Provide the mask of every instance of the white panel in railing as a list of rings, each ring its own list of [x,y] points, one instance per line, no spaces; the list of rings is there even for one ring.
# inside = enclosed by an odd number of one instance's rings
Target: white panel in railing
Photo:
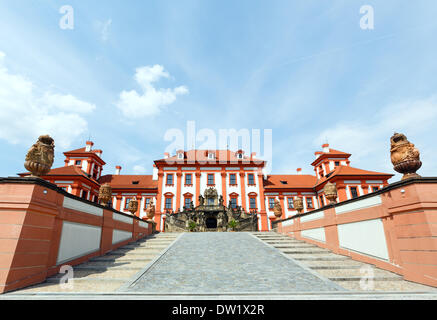
[[[314,239],[323,242],[325,242],[325,232],[324,228],[317,228],[313,229],[305,230],[301,231],[301,235],[302,237]]]
[[[118,214],[114,212],[113,213],[113,219],[119,221],[130,224],[134,223],[133,222],[133,218],[121,215],[122,214]]]
[[[132,233],[127,231],[118,230],[114,229],[113,231],[112,240],[112,244],[115,244],[132,238]]]
[[[99,227],[89,225],[63,221],[61,237],[57,260],[57,265],[86,255],[99,250],[100,248],[101,228]]]
[[[369,220],[357,222],[338,225],[338,234],[340,247],[359,252],[386,260],[388,260],[388,253],[385,235],[383,225],[381,219],[372,219],[374,220]]]
[[[139,226],[144,228],[148,228],[148,224],[149,225],[147,222],[141,221],[139,222]]]
[[[294,221],[294,219],[290,219],[292,220],[287,220],[283,222],[282,221],[282,226],[284,227],[288,226],[293,225]]]
[[[365,208],[376,206],[381,204],[382,200],[380,195],[379,195],[367,198],[342,205],[341,204],[341,203],[335,207],[335,210],[336,214],[340,214]]]
[[[79,211],[84,212],[98,216],[103,216],[103,208],[100,208],[83,202],[78,200],[73,199],[68,197],[64,197],[63,207]]]
[[[302,222],[304,222],[316,220],[324,218],[324,211],[320,211],[318,212],[301,217],[300,220]]]

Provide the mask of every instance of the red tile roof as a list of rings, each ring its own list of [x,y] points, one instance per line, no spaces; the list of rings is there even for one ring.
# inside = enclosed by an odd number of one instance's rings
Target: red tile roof
[[[109,183],[113,189],[133,189],[131,188],[140,189],[158,189],[158,180],[154,181],[152,175],[105,175],[99,178],[99,183],[103,184],[105,183]],[[135,184],[132,182],[139,182]]]
[[[265,189],[279,189],[300,188],[309,188],[309,189],[313,188],[317,180],[315,176],[309,175],[305,175],[269,175],[265,181],[264,179],[264,185]],[[281,182],[281,181],[287,182],[285,184]]]
[[[89,180],[97,184],[99,183],[94,179],[90,177],[79,167],[74,165],[69,165],[71,166],[67,166],[55,168],[52,169],[45,175],[42,177],[55,176],[82,176]],[[26,176],[30,175],[30,171],[25,173],[21,173],[18,175],[22,176]]]
[[[393,176],[393,174],[371,171],[360,169],[348,166],[339,166],[327,176],[325,176],[321,179],[317,181],[317,185],[319,185],[335,176],[383,176],[387,178],[387,179]]]
[[[351,154],[347,153],[337,150],[330,148],[329,147],[329,152],[318,151],[314,154],[319,154],[321,155],[310,164],[314,166],[316,163],[322,159],[329,157],[340,158],[348,158],[352,155]]]

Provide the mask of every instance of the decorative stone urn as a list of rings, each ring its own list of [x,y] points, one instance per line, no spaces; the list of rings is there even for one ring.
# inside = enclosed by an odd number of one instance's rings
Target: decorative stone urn
[[[330,204],[336,203],[337,195],[337,190],[336,185],[328,181],[323,190],[326,197],[330,202]]]
[[[153,200],[151,200],[150,204],[149,202],[149,206],[146,210],[146,216],[148,220],[152,220],[155,215],[155,206],[153,202]]]
[[[54,160],[54,140],[48,135],[43,135],[38,138],[36,143],[30,148],[26,156],[24,166],[27,170],[31,172],[31,177],[39,177],[48,173],[49,172]]]
[[[390,140],[391,144],[391,148],[390,150],[391,156],[391,160],[395,171],[403,174],[402,180],[411,178],[420,177],[416,172],[422,165],[422,163],[420,160],[420,153],[418,149],[413,144],[409,142],[404,134],[394,133]]]
[[[282,215],[282,207],[278,199],[275,199],[273,210],[274,211],[274,215],[278,218],[280,218]]]
[[[108,182],[102,185],[101,186],[99,190],[98,200],[100,201],[101,205],[106,206],[107,206],[112,197],[112,189]]]
[[[295,209],[296,210],[297,210],[299,214],[303,211],[303,199],[300,197],[294,197],[293,201],[293,205]]]
[[[137,212],[138,206],[138,201],[136,200],[131,200],[128,205],[128,210],[133,216]]]

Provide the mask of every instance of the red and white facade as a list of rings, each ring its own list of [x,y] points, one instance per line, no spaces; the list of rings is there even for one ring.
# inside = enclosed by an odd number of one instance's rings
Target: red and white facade
[[[90,201],[97,202],[98,192],[101,184],[109,182],[113,191],[112,207],[122,212],[127,212],[127,206],[130,200],[135,199],[140,203],[136,215],[143,219],[145,211],[152,200],[156,207],[155,221],[157,225],[157,230],[162,230],[166,213],[181,211],[192,203],[196,207],[199,203],[199,196],[203,194],[208,187],[214,187],[223,198],[225,205],[240,206],[247,212],[257,212],[259,230],[266,231],[271,229],[271,222],[276,219],[272,211],[275,199],[280,201],[283,212],[282,218],[289,218],[297,213],[293,206],[293,197],[303,197],[304,213],[325,206],[328,202],[323,193],[324,186],[329,181],[338,187],[338,202],[358,197],[382,188],[387,185],[389,180],[393,175],[354,168],[350,166],[350,154],[329,148],[328,144],[323,145],[322,150],[315,153],[316,158],[312,163],[315,175],[304,175],[299,167],[296,174],[264,175],[265,161],[256,158],[256,154],[246,155],[242,149],[235,152],[228,150],[178,150],[175,155],[164,154],[164,158],[154,161],[153,175],[122,175],[120,166],[116,167],[115,174],[102,175],[103,167],[105,163],[101,158],[102,150],[92,150],[93,143],[87,140],[86,147],[64,153],[66,158],[64,167],[53,169],[43,178],[61,187],[68,192]]]

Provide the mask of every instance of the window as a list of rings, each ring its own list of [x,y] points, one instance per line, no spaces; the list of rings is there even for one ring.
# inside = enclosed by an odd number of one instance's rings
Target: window
[[[191,208],[191,198],[185,198],[184,205],[186,208]]]
[[[254,185],[255,183],[254,179],[254,175],[252,174],[248,174],[248,184],[250,185]]]
[[[165,198],[165,209],[172,209],[172,198]]]
[[[82,194],[82,198],[86,200],[88,195],[88,192],[87,191],[83,191]]]
[[[237,206],[237,198],[233,197],[232,199],[231,197],[231,207],[235,209]]]
[[[147,209],[149,206],[151,198],[145,198],[145,205],[144,209]]]
[[[178,153],[178,159],[184,159],[184,153]]]
[[[126,198],[125,201],[125,208],[123,208],[127,210],[128,208],[129,202],[133,199],[129,198]]]
[[[230,185],[234,185],[238,184],[236,182],[236,174],[230,174]]]
[[[208,159],[214,159],[214,153],[208,153]]]
[[[274,208],[275,200],[274,198],[269,198],[269,207],[270,209]]]
[[[169,185],[173,185],[173,174],[167,174],[167,179],[166,184]]]
[[[373,188],[372,186],[372,192],[375,192],[379,190],[379,187],[378,186],[374,186]]]
[[[250,208],[251,209],[256,209],[256,198],[253,198],[253,197],[249,199],[250,203],[249,202]]]
[[[294,208],[293,199],[294,198],[287,198],[288,202],[288,207],[289,209],[293,209]]]
[[[324,200],[322,195],[320,195],[320,200],[321,206],[325,206]]]
[[[75,163],[75,165],[81,165],[81,160],[76,160]]]
[[[208,205],[214,205],[214,198],[208,198],[207,201],[208,199],[207,204]]]
[[[313,203],[312,198],[307,197],[306,200],[307,204],[307,208],[313,208]]]
[[[208,174],[208,185],[214,185],[214,174]]]
[[[358,196],[357,187],[350,187],[351,194],[352,198],[357,198]]]
[[[286,185],[288,184],[287,181],[285,181],[281,180],[281,182],[280,180],[281,184]]]
[[[340,164],[340,162],[339,161],[335,161],[335,166],[339,166]]]
[[[242,153],[238,153],[237,156],[238,159],[243,159],[243,154]]]
[[[185,177],[185,184],[188,185],[192,185],[192,174],[186,174]]]

